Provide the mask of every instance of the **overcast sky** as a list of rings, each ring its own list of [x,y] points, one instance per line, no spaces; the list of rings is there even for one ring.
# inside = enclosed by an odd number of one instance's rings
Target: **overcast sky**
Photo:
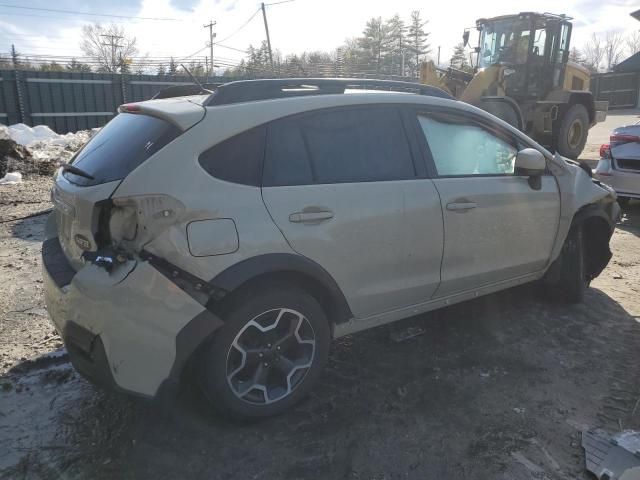
[[[209,31],[202,26],[211,19],[218,21],[215,29],[220,46],[214,46],[214,56],[237,62],[244,55],[234,49],[245,50],[250,43],[257,47],[265,37],[262,19],[259,13],[241,30],[224,41],[257,11],[260,4],[251,0],[90,0],[0,0],[0,53],[8,52],[13,42],[20,52],[56,55],[81,55],[78,45],[80,28],[85,24],[115,22],[123,25],[130,34],[137,37],[140,53],[155,56],[185,57],[205,47]],[[397,13],[407,20],[412,10],[420,10],[428,22],[429,40],[435,57],[439,45],[442,49],[441,58],[444,63],[451,55],[454,45],[459,42],[464,28],[474,26],[477,18],[526,11],[565,13],[575,18],[572,45],[581,47],[593,33],[617,30],[627,33],[640,29],[640,23],[628,14],[640,7],[638,0],[512,0],[508,2],[495,0],[422,1],[408,0],[381,1],[375,0],[295,0],[291,2],[266,7],[273,48],[287,54],[310,50],[332,50],[341,45],[345,38],[359,36],[368,18],[380,16],[387,18]],[[157,21],[128,18],[124,19],[10,8],[6,5],[128,16],[172,18],[178,21]],[[208,48],[197,55],[208,55]]]

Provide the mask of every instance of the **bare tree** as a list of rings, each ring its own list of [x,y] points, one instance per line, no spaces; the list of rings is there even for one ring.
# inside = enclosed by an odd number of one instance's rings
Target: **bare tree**
[[[600,38],[594,33],[589,41],[583,48],[585,65],[589,68],[594,72],[598,72],[604,56],[605,51]]]
[[[125,34],[124,28],[115,24],[111,24],[105,27],[99,24],[84,26],[82,30],[82,38],[79,46],[85,55],[94,59],[99,65],[99,70],[114,73],[122,71],[124,65],[125,70],[131,62],[131,58],[137,54],[138,50],[135,37],[130,37]]]
[[[625,43],[627,48],[627,52],[630,56],[636,53],[640,52],[640,31],[636,31],[626,36]]]
[[[620,60],[623,54],[623,37],[620,32],[608,31],[605,37],[604,52],[604,56],[608,71],[610,71]]]

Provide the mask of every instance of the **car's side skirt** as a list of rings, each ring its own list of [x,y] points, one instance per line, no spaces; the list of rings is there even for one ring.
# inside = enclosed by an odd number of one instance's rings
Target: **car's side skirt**
[[[408,307],[405,307],[391,311],[360,319],[352,319],[347,322],[335,325],[334,332],[334,338],[336,338],[371,328],[390,323],[441,308],[449,306],[499,291],[540,279],[544,276],[545,270],[529,274],[507,280],[483,286],[479,288],[457,293],[451,295]]]

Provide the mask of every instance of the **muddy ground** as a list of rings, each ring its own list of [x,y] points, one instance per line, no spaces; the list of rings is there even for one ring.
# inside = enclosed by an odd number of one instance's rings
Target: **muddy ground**
[[[591,288],[583,305],[565,306],[545,302],[531,287],[522,287],[335,341],[329,366],[312,396],[287,414],[255,425],[236,426],[213,414],[196,390],[184,390],[172,415],[162,416],[146,402],[98,390],[74,372],[60,341],[48,321],[43,301],[39,254],[45,216],[9,222],[5,220],[48,209],[48,180],[40,179],[13,186],[0,186],[0,323],[0,478],[20,479],[149,478],[238,479],[407,479],[587,479],[579,433],[587,427],[601,427],[611,432],[640,427],[640,202],[630,205],[612,240],[613,260]],[[392,333],[420,325],[426,333],[399,344],[391,339]]]

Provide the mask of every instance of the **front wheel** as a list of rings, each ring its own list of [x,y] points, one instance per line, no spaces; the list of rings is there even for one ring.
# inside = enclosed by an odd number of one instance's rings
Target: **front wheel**
[[[205,395],[220,411],[237,419],[254,420],[278,414],[287,409],[304,397],[311,389],[326,362],[330,343],[330,331],[326,316],[315,298],[306,292],[291,285],[280,285],[262,289],[253,288],[239,297],[224,316],[225,325],[206,348],[200,358],[201,366],[201,382]]]
[[[571,228],[566,238],[561,253],[547,274],[555,273],[553,280],[546,279],[544,284],[548,295],[552,299],[571,304],[581,302],[589,285],[586,272],[585,263],[585,252],[583,230],[579,224]]]
[[[563,156],[572,159],[578,159],[584,148],[587,138],[589,126],[589,116],[586,108],[580,104],[576,104],[569,108],[562,118],[557,140],[557,151]]]

